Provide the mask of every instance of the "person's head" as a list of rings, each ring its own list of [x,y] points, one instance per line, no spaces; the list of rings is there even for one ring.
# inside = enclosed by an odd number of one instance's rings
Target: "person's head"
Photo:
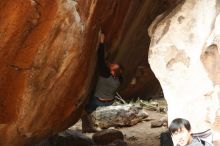
[[[117,63],[110,63],[109,66],[110,72],[113,77],[117,77],[121,78],[124,70],[122,66],[123,65],[121,65]]]
[[[185,146],[191,143],[192,139],[191,126],[188,120],[180,118],[176,118],[178,119],[174,119],[171,123],[169,127],[169,131],[171,135],[174,142],[175,143],[179,144],[181,146]]]

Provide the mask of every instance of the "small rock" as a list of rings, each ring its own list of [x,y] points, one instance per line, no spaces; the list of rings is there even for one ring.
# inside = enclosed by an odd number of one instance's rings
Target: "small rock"
[[[168,122],[168,118],[167,117],[163,117],[159,120],[163,122]]]
[[[90,138],[82,134],[81,132],[77,131],[69,130],[69,129],[65,131],[61,133],[60,133],[56,136],[54,137],[53,146],[93,146],[92,141]]]
[[[117,140],[116,140],[111,143],[105,146],[127,146],[127,143],[124,141],[119,139]]]
[[[152,122],[151,123],[151,128],[161,127],[162,126],[164,122],[162,121],[154,121]]]
[[[163,117],[158,121],[162,121],[163,123],[163,125],[161,125],[167,127],[168,125],[168,118],[167,117]]]
[[[122,140],[123,142],[124,138],[123,133],[121,131],[112,129],[108,129],[95,133],[92,137],[92,138],[95,143],[95,144],[100,145],[109,144],[115,141],[116,140]]]

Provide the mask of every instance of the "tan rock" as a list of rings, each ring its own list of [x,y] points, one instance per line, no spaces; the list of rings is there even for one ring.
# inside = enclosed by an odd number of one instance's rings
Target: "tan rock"
[[[214,137],[219,140],[216,136],[220,135],[219,117],[218,113],[220,105],[219,104],[219,72],[216,70],[219,70],[219,43],[218,39],[219,34],[219,2],[216,0],[211,0],[195,1],[187,0],[180,3],[172,12],[161,15],[151,26],[149,30],[151,37],[151,41],[149,53],[149,62],[152,69],[161,84],[166,99],[168,103],[168,119],[170,123],[174,118],[181,117],[188,119],[192,123],[193,132],[200,132],[205,130],[211,128],[217,132]]]

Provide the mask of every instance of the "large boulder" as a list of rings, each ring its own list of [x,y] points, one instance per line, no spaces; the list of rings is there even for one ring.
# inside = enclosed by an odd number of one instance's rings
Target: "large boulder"
[[[42,0],[38,1],[2,0],[0,6],[0,63],[0,145],[14,146],[27,145],[31,145],[42,138],[56,133],[68,127],[78,120],[83,105],[86,99],[94,68],[96,54],[95,49],[97,45],[97,38],[89,41],[84,37],[85,33],[92,34],[97,37],[97,32],[90,30],[89,24],[81,25],[86,22],[81,19],[77,10],[77,2],[70,0],[60,1]],[[81,72],[90,72],[90,76],[80,73]]]
[[[95,110],[92,114],[93,117],[99,127],[105,129],[111,127],[121,127],[132,126],[140,122],[145,119],[149,116],[147,112],[144,108],[130,104],[127,104],[123,105],[114,105],[106,107],[100,107]]]
[[[220,28],[219,30],[220,22],[220,4],[218,0],[204,0],[200,1],[184,0],[175,9],[166,12],[157,17],[149,29],[149,33],[151,37],[151,40],[149,54],[149,63],[152,69],[159,81],[163,89],[163,92],[168,103],[168,119],[170,123],[174,118],[181,117],[188,119],[191,123],[193,132],[201,132],[210,128],[214,130],[214,140],[219,140],[220,128],[219,124],[220,120],[220,92],[219,87],[220,75],[219,71],[220,67],[220,59],[219,55],[220,43]]]

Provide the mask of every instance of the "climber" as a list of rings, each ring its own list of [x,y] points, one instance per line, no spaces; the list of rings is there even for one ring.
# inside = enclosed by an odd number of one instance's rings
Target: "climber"
[[[105,38],[104,33],[101,32],[99,35],[100,42],[98,50],[98,58],[97,62],[98,68],[98,77],[96,86],[93,94],[90,98],[89,101],[85,107],[85,111],[81,118],[82,120],[82,131],[90,133],[97,132],[97,129],[92,118],[91,113],[96,110],[97,107],[102,106],[108,106],[113,104],[116,92],[122,82],[122,74],[124,69],[123,68],[120,64],[107,62],[105,59],[105,48],[104,40]]]

